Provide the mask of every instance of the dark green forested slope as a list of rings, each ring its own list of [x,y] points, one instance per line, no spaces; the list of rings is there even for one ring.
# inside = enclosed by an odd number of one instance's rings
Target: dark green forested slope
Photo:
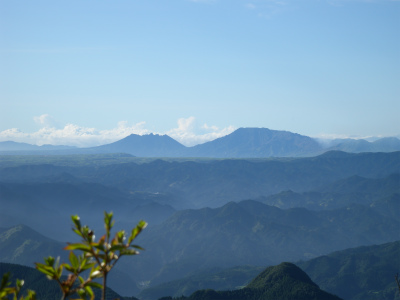
[[[264,267],[248,266],[240,266],[222,270],[218,268],[209,269],[197,272],[196,274],[188,276],[182,279],[169,282],[145,289],[137,296],[142,300],[154,300],[167,295],[174,297],[184,296],[188,296],[198,290],[206,289],[225,290],[232,290],[242,288],[245,286],[264,269]]]
[[[394,277],[398,273],[400,273],[400,241],[372,246],[349,249],[337,252],[308,261],[299,263],[298,264],[320,287],[327,291],[333,292],[346,300],[392,300],[400,298]]]
[[[176,299],[201,300],[341,300],[337,296],[330,294],[322,290],[299,268],[293,264],[289,263],[282,263],[277,266],[269,267],[260,274],[248,285],[244,288],[239,290],[229,291],[199,290],[187,298],[183,297]]]

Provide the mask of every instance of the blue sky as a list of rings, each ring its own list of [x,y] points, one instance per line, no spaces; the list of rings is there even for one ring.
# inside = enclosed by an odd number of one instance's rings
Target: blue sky
[[[41,1],[0,1],[0,141],[11,140],[35,143],[71,144],[85,146],[110,142],[132,133],[142,134],[151,132],[170,135],[189,146],[227,134],[240,127],[264,127],[277,130],[286,130],[310,136],[392,136],[400,134],[400,0],[253,0],[191,0]]]

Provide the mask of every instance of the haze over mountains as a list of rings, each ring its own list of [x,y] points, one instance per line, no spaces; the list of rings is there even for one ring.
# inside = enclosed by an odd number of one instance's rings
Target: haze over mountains
[[[338,250],[364,245],[378,244],[400,240],[398,212],[400,208],[399,195],[400,152],[359,154],[331,151],[318,156],[301,158],[241,159],[153,160],[139,161],[135,158],[116,155],[113,160],[102,163],[102,155],[64,156],[60,165],[47,163],[48,156],[37,157],[29,164],[28,158],[3,156],[0,162],[0,224],[3,236],[12,237],[11,233],[30,232],[17,224],[22,223],[43,234],[59,241],[74,241],[74,235],[70,229],[70,215],[77,214],[97,232],[102,232],[101,216],[104,210],[114,211],[117,220],[116,227],[123,229],[132,228],[141,217],[151,223],[137,242],[146,249],[140,256],[121,265],[119,272],[138,285],[115,286],[115,290],[125,295],[137,295],[139,288],[154,286],[212,268],[230,268],[240,265],[266,266],[286,261],[306,260]],[[28,245],[40,245],[23,237],[15,246],[8,240],[11,249],[2,251],[9,259],[28,250]],[[113,155],[104,155],[108,159]]]
[[[365,152],[388,152],[400,150],[400,139],[393,137],[383,138],[371,142],[360,139],[341,139],[326,141],[322,143],[315,139],[302,135],[285,131],[272,130],[265,128],[239,128],[231,134],[206,143],[191,147],[187,147],[166,135],[137,135],[133,134],[113,143],[89,148],[79,148],[64,146],[54,146],[50,145],[36,146],[22,143],[8,142],[0,142],[0,154],[84,154],[107,153],[125,153],[140,157],[199,157],[232,158],[279,157],[293,157],[317,155],[330,150],[337,150],[356,153]]]
[[[298,286],[293,292],[306,290],[315,295],[322,293],[321,300],[337,298],[322,291],[294,265],[280,263],[304,261],[303,267],[324,284],[331,293],[339,291],[345,300],[359,300],[371,295],[365,290],[371,286],[379,299],[392,300],[393,284],[384,285],[389,275],[382,272],[382,280],[376,285],[343,272],[348,266],[359,274],[366,270],[369,276],[384,265],[388,269],[387,259],[397,253],[400,238],[398,213],[400,209],[400,151],[395,151],[398,140],[388,138],[373,142],[342,140],[325,148],[314,139],[289,132],[244,128],[222,138],[192,147],[185,147],[168,136],[148,135],[132,135],[111,144],[85,149],[58,148],[54,150],[36,150],[35,154],[59,154],[55,155],[0,155],[0,262],[31,265],[43,255],[63,256],[57,250],[63,242],[76,240],[75,234],[70,230],[70,216],[78,214],[96,232],[102,232],[103,224],[101,217],[104,211],[113,211],[116,217],[116,229],[131,229],[142,218],[150,223],[137,242],[146,249],[139,257],[120,264],[108,283],[121,295],[138,296],[143,300],[157,300],[156,296],[178,296],[183,287],[176,287],[189,278],[200,278],[209,271],[226,275],[223,284],[214,287],[248,286],[235,292],[201,291],[184,295],[192,299],[253,299],[253,295],[275,300],[273,290],[285,296],[289,286]],[[367,260],[372,256],[357,250],[346,252],[346,258],[330,256],[331,252],[361,246],[389,243],[387,250],[375,247],[373,251],[386,258]],[[248,282],[256,275],[253,271],[272,265],[279,265],[268,270],[256,282],[263,282],[258,288]],[[358,283],[350,293],[344,293],[342,283],[347,278],[354,278]],[[5,154],[30,154],[30,146],[24,150],[1,152]],[[210,288],[214,282],[208,278],[201,287]],[[374,266],[370,271],[360,265],[366,262]],[[15,143],[4,143],[11,149],[17,149]],[[330,272],[342,274],[343,278],[334,277]],[[327,149],[340,149],[347,146],[348,152]],[[341,269],[333,271],[335,265],[342,265]],[[245,275],[247,282],[238,283]],[[358,254],[363,257],[361,262],[356,259]],[[303,299],[313,299],[309,294]]]

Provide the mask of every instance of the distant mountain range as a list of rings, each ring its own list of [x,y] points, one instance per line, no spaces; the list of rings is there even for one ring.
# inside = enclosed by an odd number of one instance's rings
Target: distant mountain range
[[[163,205],[167,204],[177,210],[189,208],[217,207],[232,201],[238,201],[246,199],[257,199],[290,190],[296,193],[315,191],[326,194],[330,192],[316,189],[353,176],[360,176],[366,178],[379,178],[386,177],[400,171],[400,152],[352,154],[334,151],[316,157],[306,158],[254,160],[227,159],[223,160],[171,162],[159,160],[139,164],[131,162],[100,166],[95,164],[79,166],[58,166],[40,163],[27,165],[24,159],[22,165],[0,168],[0,206],[4,208],[0,214],[13,213],[17,218],[30,219],[30,212],[39,210],[45,212],[46,218],[53,216],[58,221],[57,213],[63,214],[88,212],[88,218],[96,214],[92,205],[95,202],[100,212],[105,209],[117,209],[128,203],[133,211],[137,206],[156,202]],[[371,182],[362,186],[372,186],[376,184],[378,189],[380,182]],[[396,186],[396,178],[394,177],[387,186]],[[77,212],[73,204],[81,208]],[[126,215],[128,211],[124,210],[121,214]],[[169,211],[164,210],[167,216]]]
[[[45,145],[39,146],[26,143],[21,143],[10,141],[3,141],[5,142],[0,142],[0,151],[3,152],[25,151],[27,152],[36,151],[51,151],[68,150],[75,149],[77,148],[73,146],[53,145]]]
[[[3,254],[5,262],[13,262],[40,260],[39,253],[52,251],[57,247],[43,246],[45,239],[19,224],[22,223],[56,240],[73,241],[69,235],[75,235],[70,229],[70,215],[77,214],[98,234],[103,232],[101,218],[105,210],[115,212],[117,229],[132,229],[140,217],[150,221],[150,225],[138,239],[138,244],[146,249],[139,256],[118,265],[119,278],[114,289],[122,295],[131,295],[146,287],[151,287],[213,268],[223,269],[243,265],[265,266],[290,261],[306,260],[350,247],[385,243],[400,240],[399,228],[400,194],[399,185],[400,151],[387,153],[350,153],[331,151],[318,156],[302,158],[236,159],[146,159],[115,155],[82,155],[58,157],[62,164],[50,163],[47,156],[34,156],[0,157],[0,228],[0,261]],[[336,261],[350,266],[359,262],[345,259]],[[347,281],[351,274],[342,273],[344,279],[338,279],[338,285]],[[360,270],[373,263],[360,261]],[[323,261],[315,272],[324,267]],[[97,163],[105,158],[108,163]],[[375,287],[370,281],[365,286]],[[121,279],[130,279],[130,284]]]
[[[394,137],[384,138],[371,142],[360,139],[340,139],[332,140],[327,143],[321,143],[316,139],[306,136],[286,131],[271,130],[266,128],[240,128],[229,135],[201,144],[191,147],[187,147],[166,135],[137,135],[133,134],[113,143],[89,148],[79,148],[64,146],[53,146],[49,145],[37,146],[22,143],[8,142],[0,142],[0,154],[27,154],[31,155],[38,154],[54,155],[75,154],[125,153],[140,157],[202,157],[227,158],[297,157],[314,156],[330,150],[337,150],[356,153],[365,152],[387,152],[400,151],[400,140]]]

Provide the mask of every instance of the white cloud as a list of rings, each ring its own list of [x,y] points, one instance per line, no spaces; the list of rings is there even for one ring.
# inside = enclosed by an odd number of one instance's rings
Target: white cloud
[[[36,123],[41,126],[48,127],[57,127],[58,123],[55,119],[48,114],[43,114],[40,116],[36,116],[33,118],[35,122]]]
[[[145,126],[146,122],[141,122],[131,125],[126,121],[119,122],[115,128],[103,130],[97,130],[96,128],[84,127],[70,123],[57,128],[53,125],[59,123],[48,114],[44,114],[34,118],[34,121],[42,127],[38,130],[31,133],[27,133],[15,128],[8,129],[0,132],[0,141],[10,141],[21,142],[38,145],[48,144],[57,145],[65,145],[81,147],[91,147],[111,143],[124,138],[131,134],[135,134],[142,135],[151,133]],[[191,146],[218,138],[230,133],[236,129],[232,126],[220,129],[216,126],[209,126],[205,124],[196,128],[194,116],[187,118],[181,118],[177,121],[178,127],[167,131],[166,134],[187,146]]]
[[[35,117],[35,121],[43,126],[38,131],[31,133],[25,133],[16,128],[8,129],[0,132],[0,141],[7,141],[11,140],[17,142],[22,142],[39,145],[47,144],[58,145],[67,145],[81,147],[90,147],[113,142],[123,138],[131,134],[145,134],[150,132],[142,127],[146,124],[143,122],[128,126],[127,122],[119,122],[117,127],[109,130],[98,130],[94,128],[83,127],[73,124],[66,124],[63,128],[59,128],[48,126],[46,121],[48,117],[44,115],[39,117]]]
[[[374,136],[358,135],[339,134],[318,134],[320,135],[311,136],[316,139],[328,141],[336,139],[368,139],[373,137]],[[384,136],[380,136],[378,137],[382,137]]]
[[[195,118],[192,116],[188,118],[180,118],[178,121],[178,127],[170,130],[166,134],[173,138],[179,142],[186,146],[195,146],[193,145],[204,143],[229,134],[235,130],[234,126],[229,126],[221,129],[216,126],[209,126],[205,124],[197,128],[196,129],[195,122]],[[204,131],[201,133],[197,133],[198,130]]]

